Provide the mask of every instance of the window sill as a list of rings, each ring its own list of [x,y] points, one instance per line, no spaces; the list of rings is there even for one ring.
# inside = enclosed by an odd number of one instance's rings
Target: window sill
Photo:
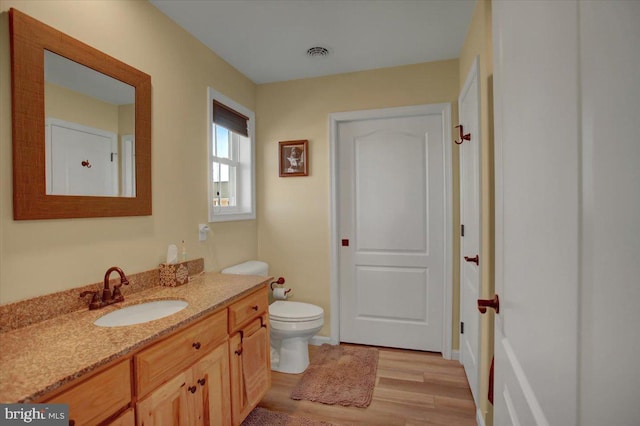
[[[256,218],[255,212],[251,213],[234,213],[228,212],[230,213],[218,213],[209,218],[209,222],[215,223],[216,222],[242,221],[243,220],[255,220]]]

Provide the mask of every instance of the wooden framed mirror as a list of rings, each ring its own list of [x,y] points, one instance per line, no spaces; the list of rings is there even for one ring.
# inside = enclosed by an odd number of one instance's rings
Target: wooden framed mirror
[[[12,84],[13,180],[14,220],[131,216],[152,215],[151,190],[151,76],[142,72],[12,8],[9,12]],[[117,105],[117,101],[98,101],[103,103],[114,102],[114,114],[121,117],[120,122],[129,122],[127,131],[113,130],[109,132],[113,149],[101,152],[98,160],[92,160],[89,153],[78,152],[86,141],[81,140],[72,144],[66,144],[81,132],[96,134],[98,139],[104,139],[100,125],[89,126],[85,123],[71,123],[77,126],[70,130],[69,122],[50,115],[51,93],[49,76],[45,80],[45,62],[47,62],[47,75],[53,75],[49,64],[68,62],[77,66],[70,81],[84,80],[75,71],[89,74],[94,73],[99,80],[108,80],[115,85],[105,91],[115,93],[120,85],[134,104]],[[107,180],[107,190],[77,189],[68,181],[87,182],[98,173],[105,173],[97,179],[101,182]],[[102,119],[109,115],[102,110],[89,113],[94,117]],[[65,87],[56,81],[60,92],[77,94]],[[62,134],[51,130],[52,122],[64,130]],[[104,172],[95,161],[106,164],[110,171]],[[75,169],[92,174],[81,176]],[[102,83],[89,83],[92,88]],[[74,103],[65,98],[64,104]],[[66,146],[62,152],[57,146]]]

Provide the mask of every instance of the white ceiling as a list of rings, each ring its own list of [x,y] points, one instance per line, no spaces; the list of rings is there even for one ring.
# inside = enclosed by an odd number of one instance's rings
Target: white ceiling
[[[128,84],[120,81],[81,64],[70,60],[50,51],[44,50],[45,74],[45,81],[56,84],[97,99],[115,105],[127,105],[135,103],[135,88]]]
[[[148,0],[155,6],[254,82],[258,84],[378,68],[457,58],[465,38],[476,0]],[[305,51],[314,46],[327,47],[331,53],[324,57],[308,57]]]

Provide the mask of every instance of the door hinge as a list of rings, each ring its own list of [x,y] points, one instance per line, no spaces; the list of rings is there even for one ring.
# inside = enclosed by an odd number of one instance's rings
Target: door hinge
[[[461,237],[464,237],[464,224],[461,224]]]
[[[460,322],[460,334],[464,334],[464,322]]]

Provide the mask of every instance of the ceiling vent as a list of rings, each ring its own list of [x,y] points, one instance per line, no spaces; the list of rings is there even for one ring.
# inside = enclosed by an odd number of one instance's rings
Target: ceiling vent
[[[307,55],[311,57],[324,57],[329,55],[331,51],[327,48],[320,46],[315,46],[310,48],[306,51]]]

